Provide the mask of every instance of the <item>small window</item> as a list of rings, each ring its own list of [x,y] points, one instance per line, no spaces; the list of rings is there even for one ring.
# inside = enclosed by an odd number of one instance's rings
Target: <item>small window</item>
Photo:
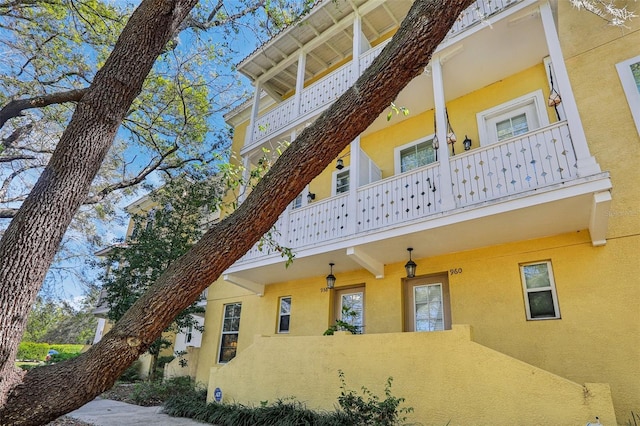
[[[538,90],[481,112],[477,114],[479,136],[481,145],[488,145],[522,135],[548,125],[549,121],[543,99],[543,94],[541,90]]]
[[[239,332],[240,317],[241,311],[241,303],[224,304],[224,309],[219,358],[218,363],[225,363],[234,358],[236,354]]]
[[[396,148],[394,153],[396,174],[410,171],[417,168],[423,167],[436,161],[436,154],[433,145],[433,134],[427,138],[412,142]]]
[[[292,209],[296,209],[302,207],[303,199],[303,193],[300,193],[292,202],[291,207]]]
[[[332,195],[336,195],[348,192],[350,187],[350,175],[349,168],[345,168],[339,171],[333,172],[332,178],[333,182]]]
[[[290,323],[291,299],[289,295],[288,297],[281,297],[279,306],[278,327],[278,333],[289,333]]]
[[[527,319],[531,320],[548,319],[556,319],[560,318],[555,285],[550,261],[545,261],[521,265],[520,267],[525,299],[525,304]]]
[[[634,121],[639,134],[640,134],[640,56],[635,57],[619,63],[616,66]]]

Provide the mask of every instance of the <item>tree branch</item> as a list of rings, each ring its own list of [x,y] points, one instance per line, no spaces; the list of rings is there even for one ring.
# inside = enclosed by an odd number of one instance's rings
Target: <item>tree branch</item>
[[[49,105],[70,102],[76,102],[80,100],[88,90],[88,88],[81,89],[75,89],[63,92],[54,93],[27,99],[23,99],[13,100],[6,104],[0,111],[0,130],[8,120],[22,115],[22,112],[27,109],[38,108],[44,107]]]
[[[26,133],[31,131],[33,127],[32,123],[20,127],[14,130],[11,135],[6,138],[2,140],[2,146],[5,148],[11,148],[15,142],[16,142]]]
[[[8,219],[13,218],[18,211],[18,209],[16,208],[0,208],[0,219]]]

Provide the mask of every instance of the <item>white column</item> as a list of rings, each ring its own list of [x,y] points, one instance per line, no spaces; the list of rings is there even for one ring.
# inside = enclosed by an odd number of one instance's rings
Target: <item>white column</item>
[[[431,59],[431,71],[433,85],[437,135],[440,146],[437,153],[440,166],[440,187],[441,209],[444,211],[456,208],[452,188],[452,182],[449,150],[446,137],[448,129],[446,115],[446,106],[443,83],[442,66],[438,55],[433,55]]]
[[[305,73],[306,61],[306,52],[301,52],[298,57],[297,70],[296,82],[295,101],[295,106],[296,116],[301,114],[301,99],[302,93],[304,89]]]
[[[547,44],[553,67],[555,74],[559,92],[563,103],[568,125],[577,159],[577,173],[579,177],[591,175],[602,172],[599,165],[590,153],[574,95],[572,90],[560,44],[551,8],[548,1],[540,5],[540,11]]]
[[[246,131],[245,140],[245,147],[250,146],[253,141],[253,136],[255,123],[258,117],[260,97],[261,87],[260,81],[255,81],[255,89],[254,96],[249,125]]]
[[[353,83],[359,78],[361,70],[360,71],[359,57],[361,53],[362,35],[362,20],[360,15],[356,12],[353,24],[353,42],[352,53],[351,82]]]
[[[347,221],[347,234],[352,235],[356,233],[357,211],[357,191],[360,184],[359,174],[361,166],[360,161],[360,136],[358,136],[350,143],[350,156],[349,177],[350,179],[347,209],[349,215]]]

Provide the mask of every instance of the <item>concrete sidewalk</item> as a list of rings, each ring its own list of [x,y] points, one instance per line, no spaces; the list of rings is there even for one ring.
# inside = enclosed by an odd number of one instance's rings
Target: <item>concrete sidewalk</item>
[[[150,425],[195,426],[201,426],[205,424],[190,419],[171,417],[162,413],[162,407],[144,407],[106,399],[97,398],[66,416],[98,426]]]

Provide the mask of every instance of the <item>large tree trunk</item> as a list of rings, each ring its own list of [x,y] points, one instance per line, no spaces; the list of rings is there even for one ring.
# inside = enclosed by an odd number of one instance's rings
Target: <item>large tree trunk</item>
[[[172,265],[101,341],[80,357],[70,361],[32,370],[24,378],[22,383],[12,389],[5,404],[0,410],[0,424],[40,424],[75,409],[112,386],[115,380],[161,333],[177,314],[194,301],[205,288],[238,259],[274,224],[279,215],[312,178],[317,175],[396,98],[401,89],[425,68],[430,57],[458,16],[473,0],[417,0],[395,36],[360,79],[290,145],[241,206],[231,215],[208,231],[192,249]],[[14,279],[15,287],[8,286],[13,268],[25,269],[31,262],[24,257],[37,254],[50,260],[61,234],[83,197],[74,196],[75,204],[57,203],[56,196],[46,192],[38,200],[42,207],[29,203],[27,212],[19,216],[21,222],[41,220],[37,215],[48,209],[55,217],[27,229],[14,229],[7,242],[3,241],[0,254],[15,260],[0,263],[0,276],[6,289],[2,297],[9,291],[21,292],[19,303],[13,298],[5,305],[19,316],[14,322],[11,342],[18,342],[28,308],[38,289],[48,263],[38,260],[38,280],[26,273]],[[88,166],[74,165],[78,170],[58,172],[83,176]],[[65,145],[62,156],[75,156],[75,149]],[[19,244],[35,244],[38,249],[25,251]],[[121,41],[133,35],[125,29]],[[83,141],[83,134],[74,132]],[[44,237],[39,229],[48,231]],[[104,132],[116,131],[105,127]],[[7,251],[19,252],[15,256]],[[12,347],[9,354],[16,354]],[[32,213],[37,208],[40,213]]]
[[[81,203],[86,197],[91,184],[131,103],[140,92],[145,78],[169,39],[197,0],[145,0],[133,14],[105,65],[96,75],[92,85],[80,100],[69,124],[62,136],[48,165],[0,240],[0,406],[5,401],[9,390],[20,376],[15,371],[14,362],[18,345],[26,325],[27,316],[65,231]]]

